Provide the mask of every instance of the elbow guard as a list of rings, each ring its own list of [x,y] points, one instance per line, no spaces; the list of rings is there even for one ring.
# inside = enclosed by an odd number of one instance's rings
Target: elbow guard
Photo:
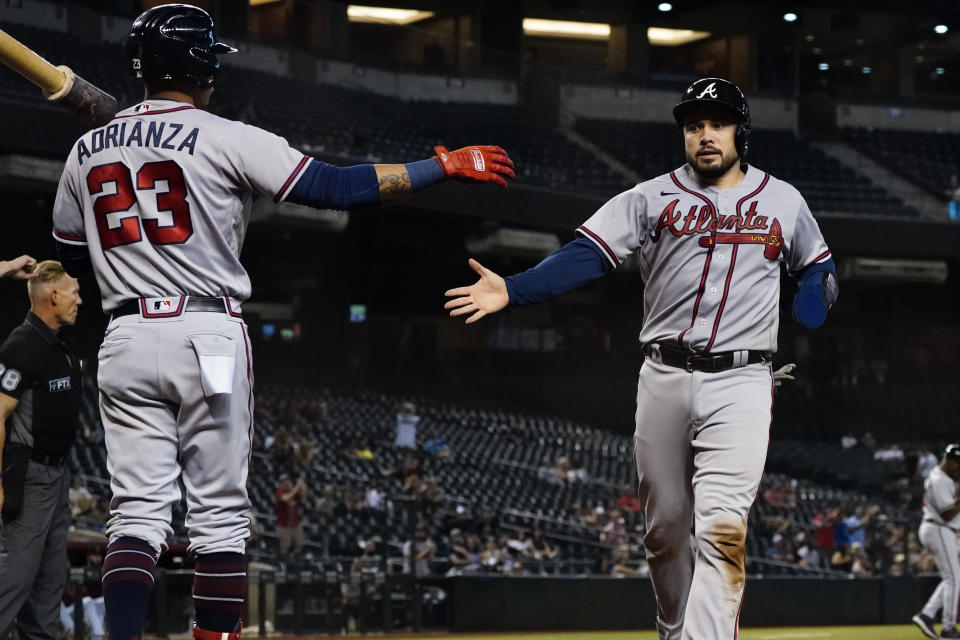
[[[808,266],[801,274],[798,283],[799,287],[793,303],[792,313],[797,324],[806,329],[817,329],[825,323],[829,310],[838,298],[839,289],[834,261],[831,259],[821,263]]]

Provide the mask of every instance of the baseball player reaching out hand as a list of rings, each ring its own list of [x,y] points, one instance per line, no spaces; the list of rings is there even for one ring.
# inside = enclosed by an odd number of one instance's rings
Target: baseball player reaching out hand
[[[705,78],[692,83],[672,112],[685,141],[686,166],[644,182],[610,200],[576,230],[580,237],[525,272],[504,279],[471,259],[469,264],[481,277],[474,285],[447,290],[449,313],[472,323],[509,305],[526,305],[556,297],[613,270],[638,251],[644,284],[644,319],[640,337],[646,357],[638,378],[635,455],[646,525],[644,544],[658,606],[657,627],[661,640],[731,640],[736,637],[745,580],[745,547],[747,516],[759,486],[767,450],[773,387],[771,360],[777,348],[781,262],[800,284],[792,307],[795,320],[805,328],[821,327],[839,291],[831,254],[809,209],[797,189],[746,163],[750,130],[749,108],[740,88],[721,78]]]
[[[284,139],[252,126],[206,113],[220,63],[217,56],[236,50],[216,40],[213,21],[205,11],[189,5],[161,5],[144,12],[133,24],[126,44],[133,73],[145,82],[146,100],[117,114],[112,121],[83,135],[70,150],[54,204],[54,233],[64,265],[73,276],[91,270],[96,274],[109,322],[99,354],[98,382],[112,487],[111,517],[105,529],[110,543],[103,564],[103,588],[111,640],[140,638],[153,583],[153,570],[170,534],[171,506],[180,499],[179,478],[186,488],[189,550],[196,560],[193,594],[196,617],[194,637],[206,640],[236,640],[246,592],[245,540],[249,536],[247,478],[253,410],[251,353],[240,307],[251,292],[250,281],[239,260],[252,198],[258,195],[320,208],[350,209],[387,203],[448,178],[506,186],[514,174],[509,156],[497,146],[474,146],[450,152],[439,146],[436,157],[408,164],[332,167],[293,150]]]

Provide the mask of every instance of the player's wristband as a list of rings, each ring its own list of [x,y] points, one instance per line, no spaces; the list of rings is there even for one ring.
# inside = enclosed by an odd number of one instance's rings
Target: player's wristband
[[[443,169],[435,158],[430,158],[420,161],[408,163],[405,166],[410,179],[412,191],[417,191],[430,186],[444,180],[446,175]]]

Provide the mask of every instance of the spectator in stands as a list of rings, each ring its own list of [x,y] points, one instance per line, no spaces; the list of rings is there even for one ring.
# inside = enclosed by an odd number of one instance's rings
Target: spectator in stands
[[[364,507],[371,510],[378,511],[384,510],[387,505],[387,498],[385,488],[379,483],[370,487],[364,499]]]
[[[503,553],[494,538],[488,537],[485,542],[483,551],[481,555],[481,564],[486,572],[499,572],[502,568],[504,560]]]
[[[846,450],[850,449],[854,447],[859,443],[856,437],[848,433],[841,437],[841,445],[842,449]]]
[[[604,525],[599,538],[600,542],[610,546],[615,549],[619,549],[626,546],[629,541],[625,519],[619,510],[615,509],[610,511],[606,524]]]
[[[436,477],[431,475],[425,479],[420,488],[420,492],[423,502],[424,512],[432,515],[443,505],[445,496],[443,489],[439,487]]]
[[[849,547],[845,544],[839,544],[831,558],[831,568],[838,571],[849,573],[852,567],[854,559]]]
[[[649,572],[629,566],[629,554],[625,551],[615,551],[613,555],[613,562],[609,569],[609,575],[613,577],[638,576],[648,577]]]
[[[339,502],[336,496],[336,488],[331,484],[325,484],[321,495],[316,504],[315,511],[324,518],[329,519],[333,518]]]
[[[822,566],[822,561],[816,548],[810,545],[805,532],[801,531],[796,533],[794,540],[795,557],[798,564],[803,567],[812,568],[816,568]]]
[[[638,490],[635,484],[632,484],[625,487],[617,503],[618,509],[624,512],[638,513],[642,511],[642,506],[638,499]]]
[[[96,501],[87,489],[82,477],[78,475],[73,477],[72,485],[68,493],[71,516],[75,518],[88,513],[95,507]]]
[[[418,425],[421,419],[416,413],[416,406],[410,402],[403,402],[396,416],[395,437],[395,447],[402,449],[416,449],[416,442]]]
[[[823,557],[827,557],[832,553],[836,546],[834,533],[834,525],[837,519],[837,509],[834,507],[829,507],[822,512],[816,514],[812,521],[815,531],[815,540],[819,549],[824,553]]]
[[[550,457],[545,455],[542,460],[537,472],[538,479],[553,484],[561,484],[562,482],[557,471],[557,466],[551,461]]]
[[[450,531],[451,538],[449,559],[451,564],[451,568],[447,575],[458,575],[465,573],[474,572],[480,568],[480,560],[479,555],[470,549],[466,538],[460,529],[456,528]]]
[[[281,469],[288,469],[293,467],[295,456],[295,452],[293,442],[289,432],[285,428],[277,431],[274,443],[270,448],[271,453],[275,467]]]
[[[319,452],[318,451],[316,442],[312,439],[305,439],[300,443],[295,457],[297,468],[303,471],[309,470]]]
[[[549,560],[556,558],[559,552],[556,548],[551,545],[544,535],[541,529],[535,527],[525,542],[532,555],[533,558],[540,560],[546,559]]]
[[[850,570],[857,578],[867,578],[873,575],[871,564],[862,546],[858,543],[851,544],[851,554],[853,559]]]
[[[774,560],[784,562],[795,562],[795,556],[789,541],[784,535],[778,533],[773,536],[772,545],[768,551],[769,557]]]
[[[763,492],[763,496],[764,500],[769,506],[776,507],[782,506],[781,493],[780,485],[777,483],[771,483],[769,487]]]
[[[866,545],[866,527],[870,522],[873,517],[879,510],[879,506],[875,505],[871,505],[866,508],[860,506],[855,509],[853,513],[844,520],[847,538],[851,547],[858,545],[862,550]]]
[[[307,490],[303,478],[299,478],[294,484],[288,474],[282,474],[279,479],[279,485],[276,491],[276,527],[278,542],[278,550],[280,554],[294,553],[299,555],[304,545],[304,535],[300,510],[300,505],[307,494]]]
[[[425,577],[430,574],[436,548],[435,543],[428,537],[426,528],[422,525],[418,525],[415,530],[413,539],[405,542],[403,546],[404,568],[404,573],[409,575],[411,566],[415,566],[415,577]]]
[[[357,490],[350,482],[342,487],[341,496],[341,501],[343,506],[348,513],[355,513],[360,511],[364,508],[365,494]]]

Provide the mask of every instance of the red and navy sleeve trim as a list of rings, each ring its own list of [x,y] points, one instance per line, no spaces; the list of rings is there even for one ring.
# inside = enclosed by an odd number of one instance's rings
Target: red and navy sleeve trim
[[[590,239],[601,248],[606,256],[610,261],[613,267],[615,268],[620,265],[620,260],[614,252],[600,236],[590,230],[586,226],[582,225],[576,230],[582,235]]]
[[[123,115],[118,115],[114,116],[114,119],[128,118],[130,117],[158,115],[168,113],[186,110],[195,109],[196,107],[189,105],[183,105],[178,107],[153,111],[148,110],[146,111]]]
[[[832,257],[832,254],[830,250],[827,250],[815,258],[803,267],[794,271],[790,271],[790,276],[796,276],[801,274],[809,268],[816,264],[824,262]]]
[[[52,234],[56,240],[67,244],[86,245],[87,243],[85,236],[76,236],[64,233],[54,228]]]
[[[275,195],[273,199],[275,203],[280,202],[286,195],[290,188],[295,182],[297,177],[311,159],[309,156],[304,156]]]

